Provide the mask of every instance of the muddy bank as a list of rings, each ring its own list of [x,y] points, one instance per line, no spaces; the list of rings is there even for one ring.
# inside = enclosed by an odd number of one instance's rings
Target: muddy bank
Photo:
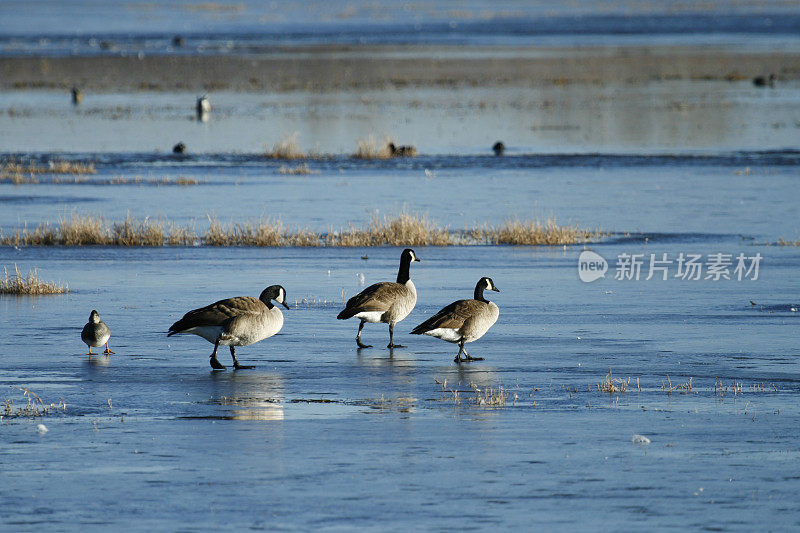
[[[102,91],[156,90],[313,91],[410,86],[486,86],[509,85],[531,86],[547,84],[637,82],[682,79],[719,79],[740,80],[775,72],[779,80],[800,78],[800,54],[793,52],[755,51],[709,47],[594,47],[586,49],[502,48],[463,48],[404,46],[326,47],[289,49],[259,57],[197,56],[87,57],[0,57],[0,89],[7,90],[26,88],[63,88],[77,85],[87,90]]]

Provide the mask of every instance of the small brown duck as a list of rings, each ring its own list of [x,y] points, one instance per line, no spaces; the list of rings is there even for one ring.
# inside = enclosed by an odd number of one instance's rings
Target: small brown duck
[[[86,355],[92,356],[91,347],[99,347],[105,344],[105,349],[102,353],[106,355],[115,354],[110,349],[108,343],[110,336],[110,328],[100,319],[99,314],[96,310],[92,310],[90,314],[89,320],[85,325],[81,333],[81,340],[88,345],[88,352]]]

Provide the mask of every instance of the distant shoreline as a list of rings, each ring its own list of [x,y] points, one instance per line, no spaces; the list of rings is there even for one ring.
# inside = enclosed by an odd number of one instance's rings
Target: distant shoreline
[[[40,89],[63,89],[76,86],[89,91],[232,91],[241,92],[309,90],[321,92],[335,90],[397,88],[408,86],[531,86],[573,84],[639,83],[663,80],[743,80],[774,73],[779,81],[800,79],[800,53],[791,51],[751,51],[729,47],[699,46],[617,46],[580,48],[393,46],[332,46],[281,48],[272,54],[259,56],[133,56],[0,57],[0,90]]]

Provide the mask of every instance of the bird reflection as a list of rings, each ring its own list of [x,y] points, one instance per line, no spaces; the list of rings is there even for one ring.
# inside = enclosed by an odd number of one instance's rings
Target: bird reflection
[[[253,420],[271,421],[284,419],[284,388],[282,376],[274,374],[253,372],[238,372],[228,374],[210,373],[212,380],[217,384],[213,402],[221,407],[223,418],[233,420]]]

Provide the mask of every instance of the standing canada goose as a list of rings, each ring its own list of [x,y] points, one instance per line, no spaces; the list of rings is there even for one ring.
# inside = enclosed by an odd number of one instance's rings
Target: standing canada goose
[[[504,152],[506,147],[502,141],[498,141],[493,145],[492,149],[494,152],[496,156],[502,156]]]
[[[247,346],[272,336],[281,330],[284,321],[282,311],[272,304],[272,299],[287,308],[285,289],[279,285],[273,285],[263,290],[258,299],[248,296],[237,297],[221,300],[205,307],[190,311],[170,327],[168,337],[180,333],[191,333],[199,336],[214,344],[214,349],[210,357],[210,366],[217,370],[226,368],[216,359],[217,349],[220,344],[229,346],[235,368],[253,368],[240,365],[235,354],[235,346]]]
[[[109,349],[108,343],[110,336],[110,328],[101,320],[97,311],[93,309],[90,314],[89,320],[85,325],[81,333],[81,340],[88,345],[88,352],[86,355],[94,355],[91,351],[91,347],[101,347],[104,343],[106,347],[103,354],[108,355],[115,353]]]
[[[78,105],[82,102],[83,98],[83,94],[81,90],[77,87],[72,87],[71,91],[72,101],[73,105]]]
[[[499,309],[496,304],[485,299],[483,294],[486,289],[499,292],[491,278],[482,277],[476,285],[474,292],[474,299],[458,300],[445,307],[433,316],[413,329],[410,333],[429,335],[459,345],[459,351],[454,360],[456,362],[482,360],[483,358],[470,356],[464,348],[464,344],[481,338],[497,320],[499,316]],[[461,359],[462,352],[466,358]]]
[[[197,120],[204,122],[208,121],[209,114],[211,110],[211,106],[208,98],[205,94],[198,98],[196,104],[196,108]]]
[[[388,149],[391,157],[413,157],[417,155],[417,151],[414,146],[406,145],[397,146],[395,143],[391,142],[388,145]]]
[[[337,319],[348,319],[354,316],[360,320],[356,341],[359,348],[368,348],[372,346],[361,343],[361,332],[365,322],[376,323],[380,322],[389,324],[390,342],[388,348],[405,347],[393,343],[393,330],[396,323],[402,321],[414,308],[417,298],[416,288],[410,279],[409,270],[411,261],[420,261],[412,249],[406,249],[401,253],[400,265],[396,282],[384,282],[373,284],[348,300],[346,307],[338,314]]]

